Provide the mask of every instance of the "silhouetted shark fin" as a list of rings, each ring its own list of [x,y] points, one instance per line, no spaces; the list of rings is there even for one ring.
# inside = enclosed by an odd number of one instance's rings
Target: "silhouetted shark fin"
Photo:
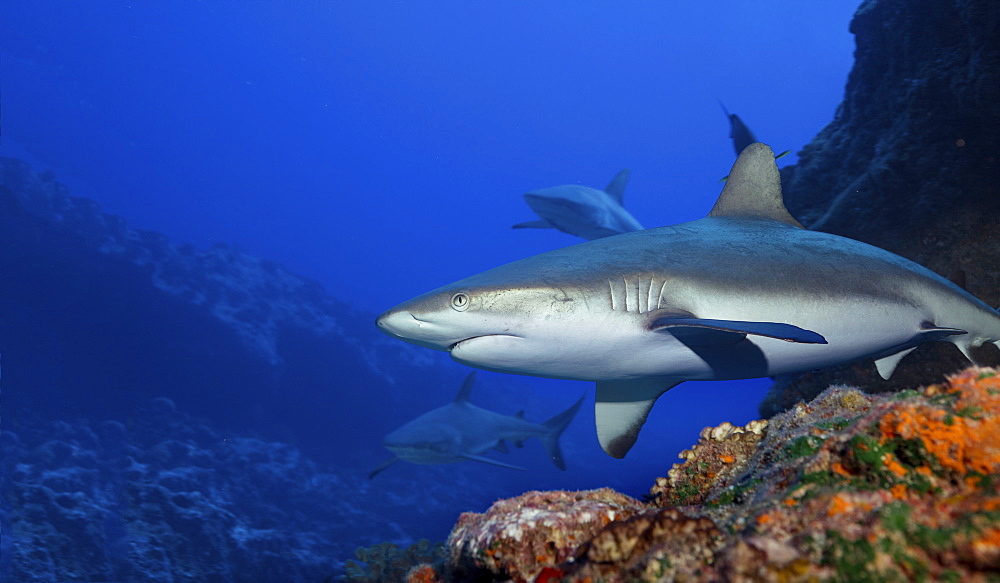
[[[601,381],[597,383],[595,410],[596,427],[599,441],[605,452],[616,458],[622,459],[634,444],[650,410],[659,396],[677,384],[661,379],[646,378],[628,381]]]
[[[460,403],[469,402],[471,394],[471,390],[475,380],[475,371],[468,374],[453,402],[456,403]]]
[[[368,479],[372,479],[378,474],[394,463],[400,459],[396,457],[393,457],[388,460],[384,462],[377,467],[368,475]]]
[[[547,431],[545,435],[539,436],[550,458],[557,467],[564,471],[566,467],[559,443],[559,438],[563,432],[570,423],[583,403],[585,397],[581,395],[581,398],[567,409],[546,421],[542,424]]]
[[[755,322],[702,319],[671,313],[666,310],[653,311],[653,319],[649,326],[650,331],[667,331],[686,343],[701,345],[721,345],[737,343],[747,335],[763,336],[791,342],[817,344],[827,344],[825,338],[818,333],[785,323],[765,322]],[[658,316],[656,312],[663,312],[666,314]]]
[[[526,471],[524,468],[504,463],[482,456],[471,454],[461,454],[456,457],[472,461],[476,461],[509,469],[522,471]]]
[[[771,148],[764,144],[758,142],[747,146],[739,156],[728,176],[725,186],[708,216],[713,217],[748,218],[758,218],[774,220],[794,227],[803,228],[801,224],[789,214],[783,203],[779,172]]]
[[[516,229],[521,228],[554,228],[556,227],[546,220],[536,220],[534,221],[530,221],[513,225],[512,228]]]
[[[622,205],[625,188],[630,177],[630,169],[623,169],[611,180],[604,190],[608,194],[620,204]]]
[[[494,449],[502,453],[509,453],[509,448],[504,440],[499,440],[493,448]]]
[[[883,380],[888,380],[894,372],[902,358],[914,350],[917,347],[912,347],[891,355],[875,360],[876,369]]]
[[[723,111],[726,118],[729,119],[731,115],[730,113],[724,104],[721,100],[722,99],[717,99],[718,102]]]

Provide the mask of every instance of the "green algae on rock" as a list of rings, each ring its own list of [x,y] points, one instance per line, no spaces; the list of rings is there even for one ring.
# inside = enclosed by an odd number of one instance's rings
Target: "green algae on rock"
[[[606,489],[583,492],[533,492],[497,503],[485,514],[464,513],[449,540],[451,563],[444,568],[445,581],[757,581],[904,581],[911,580],[996,581],[1000,568],[1000,377],[997,370],[973,367],[949,378],[948,382],[890,396],[872,396],[853,388],[833,387],[808,404],[801,404],[767,422],[753,422],[740,429],[729,424],[703,430],[700,441],[653,487],[647,504]]]

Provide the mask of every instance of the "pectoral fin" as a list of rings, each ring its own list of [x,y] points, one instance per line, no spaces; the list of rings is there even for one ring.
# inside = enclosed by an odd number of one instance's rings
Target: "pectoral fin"
[[[720,345],[733,344],[743,339],[748,335],[768,337],[790,342],[820,344],[827,344],[825,338],[818,333],[785,323],[767,322],[754,322],[695,318],[686,314],[670,313],[663,309],[664,315],[655,315],[649,326],[650,331],[668,331],[686,344],[703,345]]]
[[[462,454],[457,457],[468,460],[480,462],[505,468],[522,471],[526,471],[524,468],[504,463],[485,457],[472,454]]]
[[[599,441],[605,452],[616,458],[623,458],[633,445],[654,403],[659,396],[677,384],[661,379],[639,379],[628,381],[598,381],[595,408],[596,427]]]
[[[393,457],[386,461],[381,464],[377,467],[369,474],[368,479],[372,479],[378,474],[394,463],[400,459],[396,457]]]

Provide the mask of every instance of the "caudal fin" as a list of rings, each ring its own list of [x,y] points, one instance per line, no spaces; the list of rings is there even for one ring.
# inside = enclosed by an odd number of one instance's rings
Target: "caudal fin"
[[[540,438],[550,458],[557,467],[562,470],[566,469],[565,463],[559,442],[560,436],[568,426],[583,403],[584,397],[582,396],[576,403],[564,411],[556,415],[542,424],[548,431]]]

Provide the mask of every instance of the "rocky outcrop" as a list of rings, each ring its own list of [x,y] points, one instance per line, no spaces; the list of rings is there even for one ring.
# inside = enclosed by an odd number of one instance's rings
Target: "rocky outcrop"
[[[844,98],[832,122],[799,153],[799,163],[781,170],[788,210],[809,228],[834,233],[867,242],[909,258],[947,277],[958,273],[970,292],[993,306],[1000,306],[1000,220],[1000,66],[1000,4],[987,0],[865,0],[856,13],[850,27],[856,38],[855,64],[850,74]],[[760,410],[766,417],[814,396],[832,384],[855,384],[874,391],[894,391],[923,382],[940,381],[944,375],[968,364],[953,346],[933,342],[903,359],[892,381],[881,381],[870,362],[854,363],[826,370],[780,378]],[[991,347],[976,354],[982,364],[1000,364],[1000,353]]]
[[[1000,566],[1000,447],[1000,373],[995,369],[969,368],[945,383],[894,395],[870,395],[855,388],[833,387],[811,402],[741,428],[726,424],[703,431],[701,438],[664,477],[657,479],[645,504],[606,490],[582,492],[533,492],[494,504],[485,514],[464,514],[449,537],[450,559],[445,564],[421,566],[424,580],[463,581],[732,581],[867,581],[918,580],[991,581]]]
[[[350,438],[354,422],[367,417],[366,427],[377,433],[382,401],[402,398],[395,379],[432,366],[409,358],[410,347],[381,338],[367,314],[359,314],[324,293],[319,284],[293,274],[278,265],[221,244],[206,250],[171,243],[158,233],[130,230],[122,218],[102,213],[94,201],[72,197],[50,174],[37,175],[22,161],[0,158],[0,270],[6,283],[0,287],[0,352],[3,358],[5,424],[28,413],[50,418],[124,419],[149,398],[167,395],[186,411],[212,419],[219,427],[252,427],[274,438],[295,441],[306,446]],[[345,448],[321,447],[310,452],[320,457],[346,453]],[[408,391],[420,390],[419,380]]]

